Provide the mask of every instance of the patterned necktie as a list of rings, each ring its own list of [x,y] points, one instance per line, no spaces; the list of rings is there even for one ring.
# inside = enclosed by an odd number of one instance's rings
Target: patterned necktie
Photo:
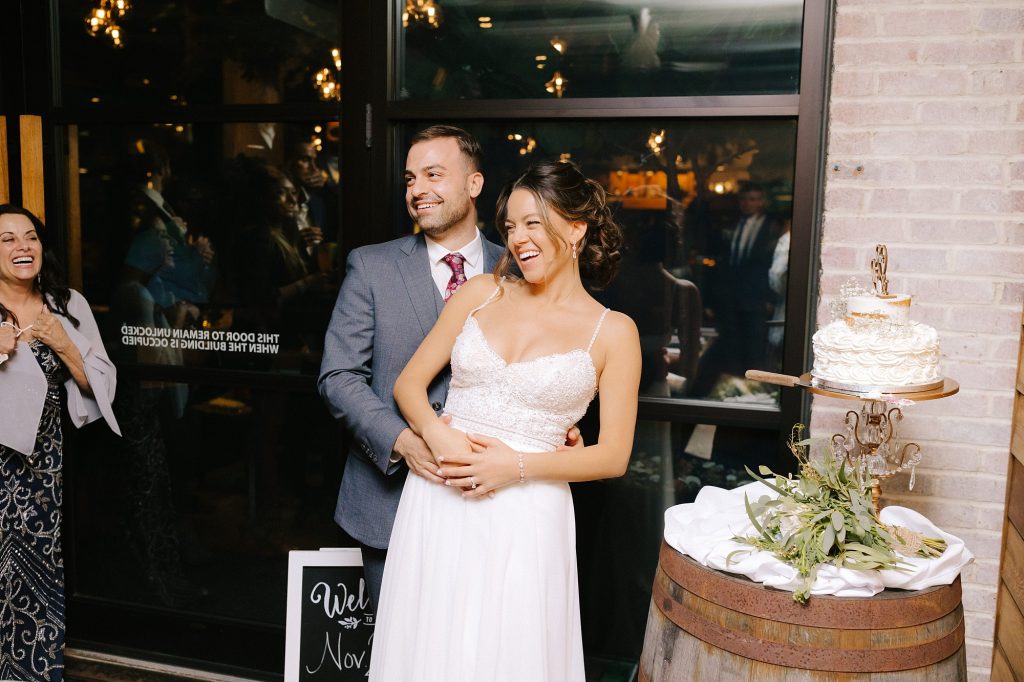
[[[454,252],[446,255],[441,259],[452,269],[452,274],[442,297],[446,303],[459,287],[467,281],[464,271],[464,264],[465,258],[459,252]]]

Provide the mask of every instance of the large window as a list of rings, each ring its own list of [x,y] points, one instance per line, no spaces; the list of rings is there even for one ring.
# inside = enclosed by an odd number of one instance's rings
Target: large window
[[[798,90],[801,43],[802,2],[798,0],[705,3],[627,0],[613,3],[557,0],[531,3],[512,0],[404,3],[398,65],[398,97],[402,99],[452,99],[569,98],[794,93]]]
[[[665,507],[692,500],[702,486],[741,484],[746,464],[786,465],[782,441],[801,414],[801,396],[744,379],[748,367],[801,373],[807,352],[825,63],[831,4],[790,0],[255,0],[127,2],[123,13],[112,0],[20,0],[14,27],[1,28],[0,92],[7,114],[42,114],[45,126],[47,219],[58,231],[72,285],[85,292],[120,372],[116,410],[124,438],[91,427],[72,438],[67,477],[68,645],[164,659],[251,677],[277,679],[283,666],[286,551],[352,544],[331,519],[347,443],[314,391],[323,334],[349,249],[412,232],[401,198],[401,171],[410,134],[431,122],[456,123],[476,134],[485,147],[485,190],[479,201],[482,228],[493,239],[494,202],[501,186],[534,160],[570,158],[607,188],[627,237],[620,277],[598,297],[638,322],[644,350],[640,415],[629,472],[618,480],[574,486],[585,647],[589,669],[628,679],[640,649]],[[598,428],[590,414],[581,426],[591,442]]]
[[[61,101],[64,106],[115,104],[131,106],[253,104],[306,103],[318,101],[315,74],[325,68],[332,75],[338,70],[332,50],[339,49],[338,14],[335,0],[267,0],[263,2],[233,2],[229,0],[114,3],[100,0],[59,0],[61,53],[69,58],[61,59]]]
[[[123,364],[263,371],[314,376],[318,373],[323,336],[339,283],[337,260],[339,181],[335,121],[295,121],[215,124],[182,122],[116,126],[91,124],[72,127],[70,144],[77,149],[77,167],[68,169],[79,186],[83,286],[89,301],[101,310],[107,348]]]
[[[50,117],[53,146],[50,223],[65,224],[72,283],[90,301],[119,374],[115,411],[123,438],[87,428],[78,443],[82,455],[69,470],[69,646],[120,647],[144,655],[183,657],[207,666],[242,669],[245,676],[279,674],[282,667],[287,551],[351,544],[332,519],[344,458],[344,437],[315,392],[324,334],[341,279],[339,245],[343,238],[340,103],[342,48],[340,4],[334,0],[296,0],[128,3],[124,12],[108,0],[58,0],[53,3],[55,85]]]

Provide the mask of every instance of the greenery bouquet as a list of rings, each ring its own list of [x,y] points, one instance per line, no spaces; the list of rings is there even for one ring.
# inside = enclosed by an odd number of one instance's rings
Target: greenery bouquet
[[[792,597],[798,602],[806,603],[815,580],[818,566],[829,563],[841,568],[860,570],[909,570],[910,566],[902,557],[916,556],[930,558],[939,556],[947,549],[945,540],[925,537],[908,529],[882,524],[874,512],[871,500],[871,478],[854,471],[848,472],[841,459],[828,452],[814,458],[810,454],[810,440],[802,439],[804,427],[798,424],[794,427],[788,446],[799,462],[799,476],[780,476],[764,466],[759,467],[760,476],[747,469],[750,475],[777,493],[777,498],[765,494],[752,503],[745,495],[746,511],[757,535],[735,536],[734,540],[771,553],[796,569],[801,582]],[[752,550],[735,550],[726,558],[730,562],[736,554]]]

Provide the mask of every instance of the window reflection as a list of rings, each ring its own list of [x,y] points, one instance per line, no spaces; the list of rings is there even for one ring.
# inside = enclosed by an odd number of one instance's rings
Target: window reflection
[[[89,430],[84,445],[90,461],[75,470],[76,552],[83,557],[104,557],[103,561],[80,561],[74,566],[77,593],[174,610],[195,611],[283,626],[285,604],[280,592],[286,581],[288,549],[344,545],[347,541],[331,518],[343,461],[338,460],[338,427],[315,394],[286,393],[190,384],[185,401],[179,402],[173,387],[143,380],[130,373],[120,373],[115,410],[123,428],[122,439]]]
[[[395,0],[403,9],[398,45],[399,99],[478,99],[756,94],[798,92],[803,1],[785,0],[769,3],[744,0],[696,5],[662,0],[651,2],[633,0],[611,3],[596,0],[526,3],[509,0],[495,0],[484,5],[468,0]]]
[[[629,468],[622,478],[573,487],[579,539],[581,606],[583,615],[585,648],[589,653],[636,661],[640,654],[664,525],[664,511],[673,505],[693,502],[702,486],[732,489],[751,481],[743,466],[776,465],[778,434],[773,431],[640,420],[637,425]],[[778,470],[789,470],[788,462]]]
[[[334,122],[304,124],[159,125],[132,127],[90,126],[71,133],[79,149],[80,207],[73,207],[72,216],[81,221],[83,285],[93,304],[100,306],[106,345],[117,362],[317,373],[323,337],[339,282],[337,255],[339,193]]]
[[[283,102],[333,101],[341,94],[329,85],[337,82],[340,71],[340,55],[331,52],[338,48],[338,3],[334,0],[267,0],[263,2],[154,2],[114,0],[59,0],[61,55],[75,55],[61,62],[64,106],[94,104],[271,104]]]
[[[688,120],[614,121],[616,122],[487,122],[466,125],[480,140],[485,153],[485,186],[477,205],[486,235],[494,241],[501,241],[493,228],[494,200],[502,186],[535,160],[570,158],[607,188],[626,235],[619,275],[609,288],[596,294],[609,306],[631,315],[640,330],[643,355],[642,394],[649,397],[704,399],[730,403],[778,405],[778,388],[744,379],[746,369],[780,370],[783,334],[796,124],[791,120],[753,121]],[[426,124],[416,124],[404,129],[408,134]],[[398,232],[408,229],[404,218]]]

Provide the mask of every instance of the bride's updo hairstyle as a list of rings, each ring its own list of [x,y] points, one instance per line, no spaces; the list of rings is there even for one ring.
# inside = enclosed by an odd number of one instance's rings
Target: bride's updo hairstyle
[[[604,188],[597,182],[587,178],[573,162],[541,162],[533,165],[503,189],[497,202],[496,227],[507,248],[495,270],[496,276],[512,276],[517,262],[508,247],[508,238],[506,225],[508,200],[514,191],[522,189],[531,192],[537,201],[545,231],[554,243],[567,250],[571,248],[570,243],[551,226],[548,211],[553,210],[569,222],[584,222],[588,226],[585,235],[577,244],[578,258],[581,277],[595,289],[602,289],[610,283],[617,270],[622,240],[622,230],[612,217]]]

